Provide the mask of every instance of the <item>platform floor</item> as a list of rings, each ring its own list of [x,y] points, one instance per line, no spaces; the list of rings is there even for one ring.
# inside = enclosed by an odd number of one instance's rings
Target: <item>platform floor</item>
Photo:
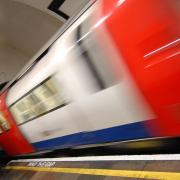
[[[136,179],[159,179],[176,180],[180,180],[180,155],[144,155],[146,156],[140,155],[142,156],[111,156],[93,157],[71,158],[62,158],[40,159],[34,159],[18,160],[12,161],[6,166],[1,168],[0,173],[0,179],[5,180],[57,180],[61,179],[74,180],[97,180]]]

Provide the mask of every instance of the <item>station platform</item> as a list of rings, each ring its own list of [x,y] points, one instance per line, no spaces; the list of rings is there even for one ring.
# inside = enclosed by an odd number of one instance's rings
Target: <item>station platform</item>
[[[0,168],[0,179],[13,180],[22,180],[26,179],[35,180],[56,180],[63,179],[74,180],[79,179],[92,180],[100,180],[133,179],[159,179],[176,180],[180,180],[180,154],[169,154],[167,155],[145,155],[113,156],[103,156],[81,157],[55,158],[31,159],[26,159],[12,160],[5,166]]]

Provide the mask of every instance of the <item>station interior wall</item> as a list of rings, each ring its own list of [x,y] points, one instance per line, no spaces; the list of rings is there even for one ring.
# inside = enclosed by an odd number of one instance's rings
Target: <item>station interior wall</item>
[[[20,70],[33,56],[49,39],[62,25],[64,23],[58,19],[54,16],[53,16],[26,4],[18,1],[12,0],[0,0],[0,84],[4,82],[12,79]]]

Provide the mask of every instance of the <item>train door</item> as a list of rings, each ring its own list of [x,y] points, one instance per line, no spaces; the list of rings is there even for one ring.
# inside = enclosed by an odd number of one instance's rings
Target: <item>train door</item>
[[[120,52],[124,58],[128,67],[141,91],[144,95],[156,114],[158,118],[148,125],[153,129],[150,131],[159,136],[179,136],[180,130],[180,95],[179,97],[180,87],[179,83],[180,79],[180,56],[179,51],[180,47],[179,30],[179,1],[171,0],[165,0],[155,1],[157,0],[138,1],[134,0],[130,1],[122,1],[114,0],[112,1],[104,1],[104,16],[111,13],[112,9],[117,10],[106,21],[106,26],[112,38]]]
[[[6,101],[7,91],[1,95],[0,98],[0,143],[2,147],[6,152],[7,154],[12,156],[15,155],[30,153],[34,152],[34,150],[32,147],[26,140],[17,127],[6,105]]]

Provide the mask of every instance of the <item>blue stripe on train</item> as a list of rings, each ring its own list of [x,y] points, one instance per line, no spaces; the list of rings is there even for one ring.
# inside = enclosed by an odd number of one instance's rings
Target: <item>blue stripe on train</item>
[[[36,149],[41,150],[57,148],[74,147],[72,146],[91,144],[95,144],[109,142],[127,140],[144,138],[148,138],[151,136],[150,135],[144,126],[144,122],[137,122],[135,123],[134,123],[118,126],[113,127],[94,131],[88,132],[82,132],[55,138],[33,143],[33,145]]]

